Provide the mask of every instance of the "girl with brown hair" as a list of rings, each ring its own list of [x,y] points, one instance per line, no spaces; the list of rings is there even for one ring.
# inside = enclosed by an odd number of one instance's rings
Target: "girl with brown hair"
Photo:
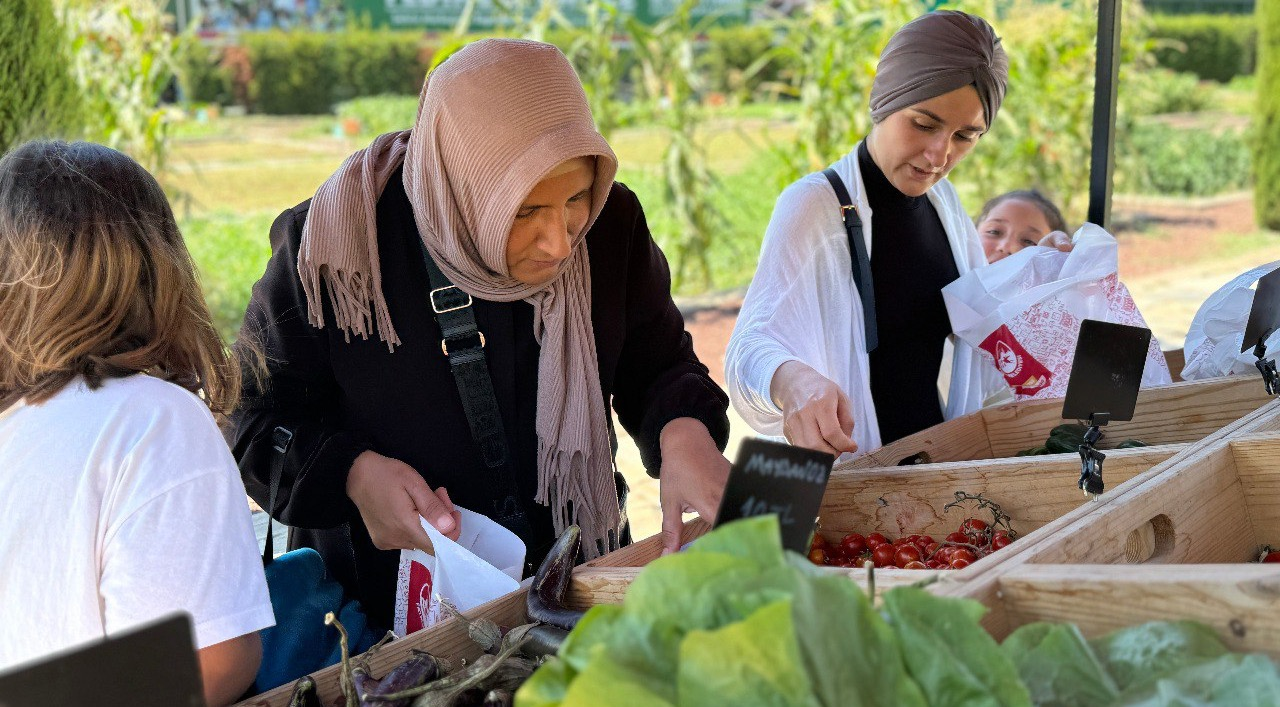
[[[262,653],[256,632],[274,623],[242,484],[212,416],[228,412],[238,399],[240,370],[214,330],[193,265],[162,189],[145,169],[118,151],[90,143],[42,142],[25,143],[0,160],[0,492],[7,509],[0,517],[0,565],[10,570],[0,587],[1,669],[132,627],[176,610],[191,614],[207,702],[216,706],[233,702],[251,683]]]

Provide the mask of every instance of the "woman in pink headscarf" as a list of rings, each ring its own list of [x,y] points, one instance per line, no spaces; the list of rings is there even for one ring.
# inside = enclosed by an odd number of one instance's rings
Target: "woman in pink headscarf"
[[[810,174],[788,187],[779,198],[765,237],[759,264],[726,353],[726,378],[733,406],[756,431],[837,455],[864,452],[976,408],[1002,384],[967,346],[955,345],[949,394],[944,408],[937,387],[946,341],[953,333],[940,290],[960,275],[987,263],[975,230],[947,176],[993,126],[1007,86],[1008,59],[993,28],[981,18],[955,11],[934,11],[907,24],[892,37],[881,56],[869,100],[873,127],[866,138],[823,173]]]
[[[624,481],[614,472],[610,404],[638,446],[646,468],[660,479],[667,549],[678,548],[681,511],[714,516],[729,466],[721,452],[727,440],[727,399],[698,360],[670,294],[669,267],[650,235],[636,195],[614,180],[617,158],[595,127],[579,80],[565,57],[552,45],[518,40],[485,40],[466,46],[430,74],[412,130],[384,135],[351,157],[308,201],[281,214],[272,228],[273,257],[254,291],[242,332],[263,344],[271,373],[263,386],[250,385],[228,434],[248,489],[267,508],[273,469],[280,468],[279,498],[270,513],[292,526],[291,545],[316,547],[345,589],[364,603],[373,624],[390,627],[400,548],[431,548],[419,515],[448,536],[458,533],[456,504],[491,517],[523,538],[534,566],[565,526],[580,525],[588,559],[627,543]]]

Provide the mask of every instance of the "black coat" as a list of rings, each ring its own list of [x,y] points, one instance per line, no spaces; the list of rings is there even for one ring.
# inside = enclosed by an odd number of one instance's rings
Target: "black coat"
[[[281,425],[295,434],[285,457],[273,516],[291,526],[290,547],[314,547],[324,556],[328,569],[365,608],[374,625],[391,626],[399,552],[376,550],[344,486],[353,459],[368,449],[414,466],[431,487],[446,486],[453,503],[496,518],[506,496],[489,481],[468,425],[428,299],[429,286],[412,212],[398,170],[390,179],[376,209],[383,292],[402,344],[392,354],[379,338],[348,338],[335,326],[326,291],[324,329],[316,329],[306,321],[306,304],[297,271],[298,248],[310,201],[284,212],[271,227],[272,256],[262,279],[255,285],[240,339],[256,341],[268,357],[268,375],[260,387],[248,375],[240,406],[226,430],[249,495],[266,509],[273,458],[272,431]],[[722,450],[728,437],[727,398],[695,355],[683,319],[670,298],[670,273],[662,252],[652,240],[638,199],[624,185],[614,184],[604,209],[586,237],[591,274],[592,318],[602,393],[638,446],[647,471],[656,476],[660,467],[659,432],[667,422],[680,416],[701,419]],[[555,538],[549,509],[533,502],[537,472],[535,421],[539,346],[533,336],[533,307],[525,302],[502,303],[474,300],[475,319],[487,342],[485,350],[509,448],[509,467],[529,524],[516,530],[527,544],[530,564],[540,561]]]

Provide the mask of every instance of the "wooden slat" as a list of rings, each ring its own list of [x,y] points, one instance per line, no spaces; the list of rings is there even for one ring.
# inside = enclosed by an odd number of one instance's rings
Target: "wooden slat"
[[[1105,438],[1111,445],[1128,438],[1138,439],[1150,444],[1184,443],[1198,440],[1270,402],[1258,380],[1248,376],[1235,376],[1208,380],[1179,383],[1141,390],[1133,421],[1112,423],[1105,428]],[[1061,400],[1051,405],[1030,405],[1023,403],[982,410],[993,456],[1010,456],[1037,443],[1056,425],[1061,424]]]
[[[896,466],[903,460],[923,451],[932,463],[1010,457],[1020,451],[1043,444],[1050,429],[1064,422],[1061,418],[1062,398],[1017,402],[986,409],[946,422],[889,444],[853,460],[837,464],[837,471]],[[1179,383],[1141,390],[1133,422],[1113,423],[1107,427],[1103,448],[1132,437],[1154,445],[1196,441],[1251,413],[1269,401],[1258,379],[1252,376],[1235,376]]]
[[[1185,367],[1185,355],[1183,349],[1177,349],[1163,352],[1166,363],[1167,364],[1174,382],[1180,382],[1184,379],[1181,376],[1182,369]]]
[[[662,535],[659,533],[603,556],[587,562],[584,566],[591,567],[641,567],[660,556],[663,548]],[[699,518],[694,518],[684,523],[682,534],[682,543],[688,543],[704,534],[710,530],[710,523]]]
[[[1014,518],[1014,528],[1025,535],[1087,502],[1077,486],[1080,469],[1079,455],[1054,455],[925,465],[833,473],[822,502],[821,521],[824,530],[834,532],[881,532],[895,538],[907,534],[931,534],[939,539],[958,528],[963,511],[943,512],[943,506],[953,501],[955,492],[981,493],[998,504]],[[1103,470],[1111,488],[1169,459],[1184,447],[1180,444],[1110,451]]]
[[[1001,641],[1013,628],[1035,621],[1070,622],[1077,624],[1087,637],[1095,637],[1117,629],[1157,620],[1193,619],[1210,625],[1233,651],[1266,652],[1280,659],[1280,573],[1280,565],[1231,564],[1194,566],[1158,565],[1130,568],[1087,565],[1038,566],[1030,565],[1013,570],[1000,578],[997,601],[1003,610],[1004,624],[987,628]]]
[[[838,470],[897,466],[903,459],[922,453],[932,462],[963,461],[993,457],[988,440],[984,421],[979,413],[973,413],[932,427],[889,444],[849,462],[844,462],[837,466]]]

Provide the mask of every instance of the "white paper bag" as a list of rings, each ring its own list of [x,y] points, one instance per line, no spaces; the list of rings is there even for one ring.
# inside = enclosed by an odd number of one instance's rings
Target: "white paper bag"
[[[1237,277],[1212,294],[1198,310],[1189,328],[1184,347],[1185,365],[1182,376],[1185,381],[1237,374],[1257,373],[1252,346],[1241,352],[1244,333],[1252,307],[1256,283],[1263,276],[1280,267],[1280,260],[1253,269]],[[1280,330],[1271,334],[1265,342],[1267,358],[1274,358],[1280,351]]]
[[[1085,319],[1147,327],[1126,287],[1118,279],[1118,250],[1115,238],[1094,224],[1085,224],[1073,238],[1074,248],[1069,254],[1045,247],[1030,247],[985,267],[976,268],[941,290],[956,336],[976,349],[997,369],[1018,399],[1065,397],[1081,321]],[[1142,379],[1142,386],[1169,384],[1172,379],[1156,338],[1152,338]]]
[[[441,619],[438,597],[447,599],[462,612],[516,590],[522,577],[526,547],[517,535],[480,513],[454,506],[462,518],[458,542],[448,539],[423,518],[421,522],[435,548],[435,556],[420,550],[402,550],[397,587],[394,631],[400,637],[431,626]]]

